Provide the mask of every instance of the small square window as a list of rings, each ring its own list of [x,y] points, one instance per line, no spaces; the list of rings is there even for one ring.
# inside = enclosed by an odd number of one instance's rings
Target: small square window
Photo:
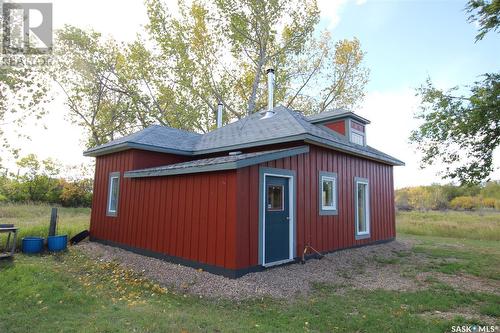
[[[283,186],[279,185],[267,185],[267,210],[270,211],[283,211],[284,209],[283,193],[284,191]]]
[[[337,215],[337,173],[320,172],[319,187],[319,211],[320,215]]]

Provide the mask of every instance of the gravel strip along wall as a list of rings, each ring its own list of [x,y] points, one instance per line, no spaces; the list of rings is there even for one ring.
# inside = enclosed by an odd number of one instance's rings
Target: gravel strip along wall
[[[91,242],[84,242],[76,247],[92,258],[108,261],[115,261],[128,268],[177,291],[213,298],[240,299],[265,297],[280,298],[291,298],[297,295],[306,294],[311,291],[311,284],[317,282],[329,283],[341,286],[351,286],[357,288],[375,289],[379,288],[391,290],[414,290],[418,288],[417,281],[401,276],[398,265],[382,265],[378,262],[397,257],[395,253],[409,250],[411,245],[397,241],[393,242],[335,252],[327,255],[321,260],[312,259],[307,261],[305,265],[295,264],[277,267],[260,272],[248,274],[238,279],[230,279],[188,267],[171,263],[161,260],[140,255],[122,249]],[[339,288],[340,293],[344,288]]]

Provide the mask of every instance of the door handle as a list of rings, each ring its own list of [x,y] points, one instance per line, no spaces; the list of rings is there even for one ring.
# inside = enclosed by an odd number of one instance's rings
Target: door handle
[[[286,220],[290,220],[290,219],[289,215],[287,218],[286,216]]]

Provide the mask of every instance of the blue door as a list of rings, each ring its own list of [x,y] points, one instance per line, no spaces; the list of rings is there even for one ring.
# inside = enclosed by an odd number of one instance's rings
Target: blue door
[[[267,264],[289,259],[290,255],[290,218],[289,195],[289,185],[288,178],[271,176],[266,176],[265,183],[265,231],[265,263]]]

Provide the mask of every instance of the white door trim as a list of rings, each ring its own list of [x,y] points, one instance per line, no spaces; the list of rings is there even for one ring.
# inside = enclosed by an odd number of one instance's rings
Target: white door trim
[[[294,260],[295,254],[295,235],[296,231],[295,204],[295,172],[291,170],[266,168],[261,168],[260,172],[261,176],[260,182],[261,184],[259,191],[260,191],[259,200],[260,231],[259,248],[259,262],[262,266],[267,267],[283,264]],[[267,176],[286,178],[288,179],[289,214],[290,218],[289,227],[289,258],[283,260],[267,263],[265,261],[265,220],[266,194],[265,192],[267,187],[266,180]]]

